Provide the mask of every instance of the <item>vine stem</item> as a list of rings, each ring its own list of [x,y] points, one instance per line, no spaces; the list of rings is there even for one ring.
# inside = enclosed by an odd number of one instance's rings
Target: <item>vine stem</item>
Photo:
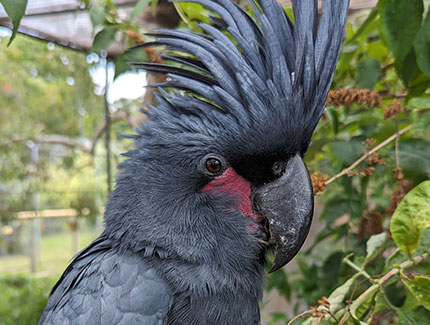
[[[406,269],[414,265],[420,264],[428,258],[428,254],[426,253],[419,256],[413,258],[401,264],[397,267],[391,270],[387,273],[380,279],[375,281],[376,283],[370,287],[355,300],[350,306],[349,310],[355,310],[363,303],[372,295],[383,285],[387,283],[390,279],[397,275],[401,270]]]
[[[326,186],[343,176],[348,174],[350,172],[362,162],[376,152],[387,145],[391,142],[399,138],[400,136],[401,135],[405,133],[411,129],[413,125],[412,124],[397,132],[372,149],[368,152],[363,155],[351,165],[343,170],[339,173],[336,175],[332,177],[324,183]]]
[[[367,280],[371,280],[371,277],[366,271],[355,264],[347,257],[346,257],[343,259],[344,263],[345,263],[356,271],[362,274]]]

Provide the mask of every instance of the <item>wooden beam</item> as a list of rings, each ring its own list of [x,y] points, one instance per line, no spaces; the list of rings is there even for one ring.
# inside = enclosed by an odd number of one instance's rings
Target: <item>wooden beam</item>
[[[74,209],[49,209],[51,210],[29,211],[21,211],[17,213],[17,219],[24,220],[24,219],[45,218],[55,218],[76,217],[78,212]]]

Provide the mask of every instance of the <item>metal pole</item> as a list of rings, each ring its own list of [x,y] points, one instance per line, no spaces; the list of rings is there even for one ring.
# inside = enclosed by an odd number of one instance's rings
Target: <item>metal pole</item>
[[[72,234],[72,252],[74,256],[79,250],[79,228],[78,217],[79,216],[75,215],[72,220],[73,225]]]
[[[41,221],[40,217],[37,213],[40,209],[40,199],[39,194],[37,188],[33,188],[33,208],[36,213],[35,217],[31,221],[32,228],[31,233],[30,244],[31,272],[35,273],[40,262],[40,249],[41,227]],[[37,169],[37,164],[39,160],[39,145],[31,141],[27,141],[27,145],[31,151],[31,156],[34,167],[35,173]]]
[[[31,244],[31,273],[37,272],[37,268],[40,263],[40,250],[41,228],[41,219],[39,214],[36,214],[32,221]],[[40,210],[40,204],[39,193],[35,192],[33,195],[33,199],[34,209],[36,212]]]
[[[105,51],[104,55],[102,54],[105,58],[105,91],[104,98],[105,126],[106,124],[105,133],[105,138],[106,158],[107,180],[107,188],[109,195],[112,189],[111,184],[112,184],[111,165],[111,158],[110,160],[111,152],[111,140],[110,136],[111,128],[111,122],[109,106],[107,95],[109,90],[109,72],[108,67],[109,61],[107,57],[107,53]]]

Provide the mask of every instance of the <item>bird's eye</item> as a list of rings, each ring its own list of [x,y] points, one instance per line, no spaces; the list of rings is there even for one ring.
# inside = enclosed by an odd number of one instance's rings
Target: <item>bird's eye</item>
[[[215,158],[208,158],[205,163],[206,168],[208,172],[214,174],[218,174],[222,169],[223,168],[222,163],[219,159]]]
[[[279,176],[283,173],[285,169],[285,165],[284,163],[280,161],[276,161],[272,166],[272,171],[275,176]]]

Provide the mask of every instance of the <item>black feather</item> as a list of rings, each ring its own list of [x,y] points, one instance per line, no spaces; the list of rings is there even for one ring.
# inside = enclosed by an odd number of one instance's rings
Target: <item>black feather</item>
[[[170,61],[182,64],[189,67],[194,68],[203,72],[208,73],[210,73],[209,72],[203,64],[199,60],[187,57],[171,55],[160,55],[161,59],[166,61]]]
[[[186,77],[192,80],[197,80],[206,84],[211,85],[218,85],[217,81],[202,74],[197,73],[191,70],[184,69],[182,68],[164,64],[157,63],[143,62],[130,62],[130,66],[137,68],[141,68],[151,72],[166,74],[172,73]]]

